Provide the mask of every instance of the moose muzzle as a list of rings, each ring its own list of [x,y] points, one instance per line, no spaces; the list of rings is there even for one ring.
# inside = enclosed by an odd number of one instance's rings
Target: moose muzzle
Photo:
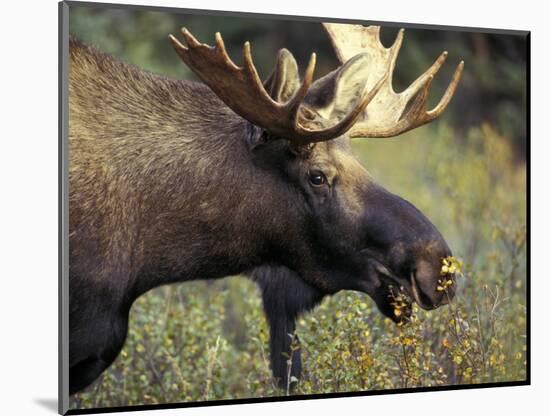
[[[374,286],[368,291],[382,312],[396,321],[394,306],[396,297],[402,295],[415,302],[422,308],[428,310],[447,304],[454,297],[456,289],[455,277],[453,273],[442,273],[443,260],[452,255],[451,251],[439,231],[414,205],[379,186],[371,184],[365,196],[365,207],[362,219],[363,242],[365,247],[362,251],[369,265],[369,279]]]

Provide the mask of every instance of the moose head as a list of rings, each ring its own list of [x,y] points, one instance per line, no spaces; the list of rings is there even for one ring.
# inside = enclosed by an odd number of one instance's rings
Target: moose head
[[[328,294],[347,289],[363,291],[370,295],[382,313],[397,321],[409,317],[410,303],[405,315],[395,316],[392,304],[397,290],[424,309],[432,309],[447,303],[454,293],[454,286],[446,294],[436,290],[443,258],[452,255],[449,247],[434,225],[413,205],[376,184],[351,151],[350,139],[361,137],[392,137],[432,121],[444,111],[453,95],[461,77],[463,62],[459,64],[445,93],[435,108],[428,111],[426,105],[432,81],[448,55],[444,51],[429,69],[400,94],[393,91],[392,75],[403,38],[402,29],[391,48],[384,48],[379,39],[380,27],[324,23],[324,27],[329,35],[342,66],[313,82],[316,55],[312,54],[302,81],[293,54],[285,49],[280,50],[274,70],[265,82],[261,81],[252,59],[250,43],[245,43],[242,68],[234,64],[227,54],[222,37],[217,33],[215,47],[201,43],[186,29],[182,30],[187,47],[170,34],[170,39],[178,55],[212,90],[227,106],[248,122],[243,139],[248,144],[250,157],[260,176],[270,176],[278,186],[266,188],[266,192],[276,193],[275,206],[266,207],[265,218],[272,217],[282,233],[264,229],[273,262],[293,270],[310,285]]]

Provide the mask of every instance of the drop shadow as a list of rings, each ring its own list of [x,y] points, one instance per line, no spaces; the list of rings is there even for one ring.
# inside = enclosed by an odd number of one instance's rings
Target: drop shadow
[[[55,398],[36,398],[35,397],[34,402],[40,405],[44,408],[56,414],[57,414],[58,408],[58,400]]]

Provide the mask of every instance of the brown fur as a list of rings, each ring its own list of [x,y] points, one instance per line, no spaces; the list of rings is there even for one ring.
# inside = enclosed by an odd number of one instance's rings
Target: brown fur
[[[145,290],[154,286],[159,276],[147,276],[148,283],[137,282],[142,270],[153,270],[162,265],[163,272],[178,280],[210,276],[208,272],[197,275],[186,266],[208,256],[206,269],[217,256],[220,262],[229,262],[228,257],[240,259],[249,258],[252,245],[257,252],[255,217],[263,216],[260,200],[270,200],[270,195],[259,194],[245,144],[234,137],[244,136],[245,122],[233,113],[207,88],[201,84],[166,79],[118,62],[90,47],[71,41],[70,100],[70,226],[72,266],[86,254],[89,259],[93,253],[95,264],[84,264],[85,269],[96,269],[97,273],[89,273],[96,279],[107,279],[112,270],[104,264],[112,264],[131,272],[126,276],[119,276],[126,290],[137,283]],[[243,177],[248,177],[248,186],[243,188]]]

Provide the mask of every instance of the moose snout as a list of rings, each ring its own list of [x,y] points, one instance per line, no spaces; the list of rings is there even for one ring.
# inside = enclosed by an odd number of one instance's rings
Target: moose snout
[[[379,186],[370,186],[366,193],[365,207],[363,221],[366,251],[386,266],[393,281],[403,287],[419,306],[424,309],[434,309],[451,301],[455,295],[456,289],[455,276],[447,270],[443,269],[444,260],[453,255],[445,240],[433,223],[411,203],[393,194]]]

